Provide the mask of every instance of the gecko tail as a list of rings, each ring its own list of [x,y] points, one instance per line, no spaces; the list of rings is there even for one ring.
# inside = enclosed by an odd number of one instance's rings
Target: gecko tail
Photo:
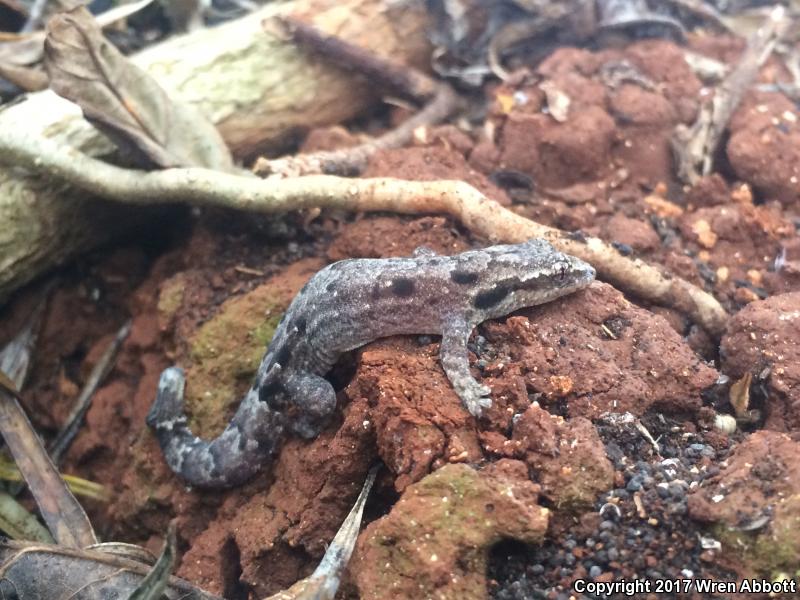
[[[159,382],[157,396],[146,418],[147,424],[153,429],[162,449],[166,461],[172,470],[192,485],[201,487],[222,488],[240,484],[252,477],[271,457],[278,447],[283,434],[284,417],[259,401],[257,393],[251,390],[241,402],[233,418],[226,428],[218,437],[211,440],[204,440],[194,435],[189,428],[183,405],[185,379],[183,371],[175,366],[163,371]]]

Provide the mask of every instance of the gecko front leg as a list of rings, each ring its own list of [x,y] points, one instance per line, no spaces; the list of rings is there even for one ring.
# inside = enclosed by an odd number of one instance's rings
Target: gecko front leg
[[[462,317],[454,317],[444,321],[440,351],[440,360],[443,368],[454,389],[470,413],[474,416],[480,416],[482,409],[491,407],[490,388],[477,382],[472,376],[469,369],[467,342],[473,327]]]

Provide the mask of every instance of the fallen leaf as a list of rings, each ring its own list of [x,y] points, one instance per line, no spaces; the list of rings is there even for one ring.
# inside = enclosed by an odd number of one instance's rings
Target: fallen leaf
[[[48,79],[46,74],[41,69],[36,68],[5,63],[0,63],[0,77],[15,85],[26,92],[40,91],[46,89],[48,85]]]
[[[748,372],[731,386],[729,393],[729,401],[734,410],[735,415],[740,418],[744,418],[748,415],[748,411],[750,398],[750,387],[752,380],[752,374]]]
[[[37,31],[30,33],[13,35],[13,39],[0,39],[0,65],[29,66],[39,62],[43,57],[43,48],[46,35],[46,31]],[[95,18],[101,29],[132,15],[152,3],[155,0],[140,0],[136,2],[124,4],[102,13]]]
[[[546,98],[548,110],[551,116],[558,122],[566,122],[571,102],[571,98],[552,81],[544,81],[539,84],[539,88],[544,92]]]
[[[51,87],[55,92],[79,105],[87,119],[113,139],[122,149],[134,151],[162,168],[200,166],[226,171],[233,170],[230,154],[219,133],[194,107],[172,100],[150,75],[134,65],[104,38],[97,22],[83,6],[57,15],[48,22],[45,46],[45,65],[49,74]]]
[[[42,47],[45,37],[43,32],[37,32],[32,34],[0,43],[0,64],[19,66],[27,66],[35,63],[41,59],[42,55]]]

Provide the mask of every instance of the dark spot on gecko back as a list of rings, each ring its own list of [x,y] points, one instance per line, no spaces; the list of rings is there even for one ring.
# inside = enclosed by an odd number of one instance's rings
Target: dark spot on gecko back
[[[285,367],[291,357],[292,352],[288,344],[284,344],[281,348],[277,350],[274,360],[283,367]]]
[[[481,310],[489,308],[497,304],[507,296],[510,290],[506,287],[501,285],[498,285],[490,289],[482,291],[477,294],[474,299],[473,302],[474,307]]]
[[[296,329],[297,329],[298,333],[303,334],[305,333],[307,324],[307,320],[303,317],[297,317],[293,324]]]
[[[262,402],[266,403],[271,407],[276,408],[280,406],[281,397],[285,395],[286,389],[283,383],[278,380],[276,380],[262,386],[258,389],[259,399]]]
[[[479,277],[477,273],[465,271],[453,271],[450,275],[452,281],[458,284],[466,285],[470,285],[476,283]]]
[[[236,429],[239,431],[238,448],[240,452],[244,450],[247,444],[248,438],[242,431],[240,426],[236,425]]]
[[[391,289],[393,294],[399,297],[409,297],[414,294],[415,287],[414,283],[411,279],[405,278],[398,278],[394,280],[393,279]]]

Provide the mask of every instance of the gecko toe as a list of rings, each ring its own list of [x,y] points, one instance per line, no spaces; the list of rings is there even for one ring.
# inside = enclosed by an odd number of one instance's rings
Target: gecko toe
[[[487,386],[481,385],[476,382],[475,386],[462,395],[462,399],[466,408],[473,416],[477,417],[481,416],[483,409],[489,409],[492,405],[492,400],[489,396],[491,389]]]
[[[156,397],[146,417],[146,423],[151,427],[163,427],[183,417],[183,402],[185,379],[182,368],[171,367],[164,370],[160,378]]]

